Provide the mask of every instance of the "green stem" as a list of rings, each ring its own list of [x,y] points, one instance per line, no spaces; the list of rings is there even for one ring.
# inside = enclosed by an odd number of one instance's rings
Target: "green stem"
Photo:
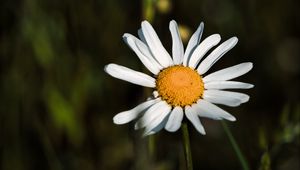
[[[246,159],[245,158],[242,153],[239,147],[230,130],[228,126],[225,121],[221,121],[223,127],[226,134],[229,139],[232,146],[236,154],[243,169],[244,170],[248,170],[250,169]]]
[[[155,149],[155,136],[154,135],[150,135],[148,138],[148,147],[149,157],[150,159],[154,159]]]
[[[192,155],[191,150],[189,137],[189,133],[188,128],[186,123],[182,123],[181,129],[182,129],[183,144],[184,148],[185,157],[187,170],[193,170]]]
[[[154,4],[155,2],[152,0],[143,0],[142,3],[142,15],[143,19],[147,20],[151,23],[154,19],[154,11],[155,13]],[[148,138],[148,152],[149,160],[147,160],[151,163],[154,160],[156,145],[155,135],[150,135]],[[151,90],[146,88],[144,92],[145,96],[150,96],[151,94]],[[145,68],[144,71],[146,71]]]

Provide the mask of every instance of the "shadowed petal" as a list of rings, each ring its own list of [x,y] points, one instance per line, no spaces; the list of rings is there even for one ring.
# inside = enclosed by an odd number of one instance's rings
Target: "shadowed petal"
[[[182,42],[178,28],[176,21],[172,20],[169,25],[170,33],[171,31],[172,41],[172,51],[173,61],[175,65],[181,64],[183,59],[184,51],[183,43]]]
[[[236,120],[235,117],[230,114],[222,109],[211,103],[207,101],[200,99],[197,103],[193,105],[196,108],[197,112],[197,113],[200,117],[204,117],[213,119],[218,120],[226,119],[231,121],[235,121]]]
[[[202,21],[193,35],[192,35],[190,39],[186,48],[183,60],[183,65],[186,66],[187,66],[187,64],[193,52],[196,48],[200,42],[202,35],[204,27],[204,23]]]
[[[148,45],[153,55],[156,59],[163,67],[167,67],[174,64],[170,56],[166,50],[163,46],[157,35],[155,31],[148,21],[143,21],[141,26],[142,28],[143,34]]]
[[[167,123],[165,127],[166,130],[170,132],[174,132],[178,130],[181,126],[181,124],[183,117],[183,109],[180,107],[175,107],[172,111],[168,119]]]
[[[146,127],[145,128],[145,133],[149,132],[150,131],[154,128],[168,115],[171,110],[171,106],[170,106],[164,101],[160,101],[149,108],[145,113],[139,120],[136,124],[135,127],[137,129]]]
[[[126,111],[120,113],[115,116],[114,115],[113,122],[116,124],[125,124],[135,119],[145,110],[154,104],[160,101],[160,100],[158,97],[157,99],[149,100],[140,104],[134,108],[130,110]]]
[[[202,124],[201,123],[199,118],[197,114],[197,110],[193,107],[195,106],[189,107],[191,106],[186,106],[185,109],[185,114],[188,120],[192,121],[191,122],[194,126],[197,131],[202,134],[205,135],[206,133]]]
[[[160,122],[162,123],[160,123],[155,127],[149,131],[148,129],[146,132],[146,129],[143,133],[143,137],[150,135],[152,135],[158,132],[164,128],[167,122],[168,118],[168,116],[167,116],[163,119],[164,120]]]
[[[145,44],[135,37],[129,34],[124,34],[123,39],[124,37],[124,40],[131,48],[134,51],[141,61],[149,71],[156,75],[158,74],[161,68],[150,53],[149,49],[148,48]]]

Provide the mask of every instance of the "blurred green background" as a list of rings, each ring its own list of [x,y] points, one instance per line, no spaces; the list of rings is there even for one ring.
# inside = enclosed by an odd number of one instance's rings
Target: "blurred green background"
[[[148,138],[142,138],[140,131],[133,131],[133,123],[120,126],[113,124],[112,117],[119,112],[133,107],[147,98],[144,88],[111,78],[103,70],[105,65],[112,62],[138,70],[145,70],[137,57],[122,41],[122,35],[126,32],[136,35],[142,20],[146,18],[152,22],[165,47],[170,53],[172,44],[168,26],[170,20],[175,19],[181,27],[185,42],[203,20],[205,24],[203,38],[214,33],[219,33],[224,41],[232,36],[239,37],[239,43],[213,67],[211,71],[248,61],[254,62],[254,69],[238,80],[255,84],[255,88],[243,91],[251,96],[250,101],[237,108],[221,107],[232,113],[239,120],[228,124],[251,169],[268,170],[300,170],[300,146],[300,89],[300,45],[299,0],[249,0],[245,1],[229,0],[155,0],[132,1],[117,0],[0,0],[0,77],[1,81],[0,96],[0,170],[71,170],[128,169],[181,170],[186,169],[180,131],[173,133],[162,131],[155,135],[150,146]],[[194,168],[207,170],[222,169],[236,170],[241,169],[238,159],[219,121],[203,119],[207,135],[202,136],[190,125]]]

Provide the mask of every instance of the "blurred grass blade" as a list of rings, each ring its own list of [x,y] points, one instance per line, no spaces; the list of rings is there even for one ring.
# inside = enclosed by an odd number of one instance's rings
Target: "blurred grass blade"
[[[143,11],[142,16],[143,14],[143,19],[147,20],[151,23],[154,19],[155,11],[154,5],[155,1],[153,0],[143,0]]]
[[[271,161],[269,152],[265,152],[262,156],[261,158],[261,162],[259,170],[271,170]]]
[[[225,121],[222,120],[221,123],[224,129],[226,134],[229,139],[232,146],[238,158],[243,169],[244,170],[250,170],[248,163],[242,153],[239,147],[230,130]]]

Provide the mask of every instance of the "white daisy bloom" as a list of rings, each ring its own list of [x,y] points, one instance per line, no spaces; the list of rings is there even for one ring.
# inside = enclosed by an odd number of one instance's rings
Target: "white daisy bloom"
[[[143,86],[153,88],[153,95],[146,101],[142,103],[130,110],[122,112],[113,117],[114,124],[124,124],[136,119],[135,129],[144,128],[144,136],[153,134],[164,128],[170,132],[175,132],[180,128],[184,115],[191,122],[198,132],[205,134],[204,128],[200,121],[201,116],[217,120],[225,119],[233,122],[237,119],[229,113],[214,104],[218,104],[235,107],[249,100],[249,96],[238,92],[224,91],[228,89],[250,89],[254,85],[230,80],[245,74],[251,70],[254,65],[250,62],[246,62],[211,73],[206,75],[207,71],[227,52],[237,44],[238,40],[235,36],[222,43],[205,57],[209,50],[215,46],[220,42],[221,38],[219,34],[213,34],[200,42],[204,26],[202,22],[196,31],[192,36],[189,41],[185,51],[181,39],[177,24],[173,19],[169,26],[172,38],[172,58],[163,46],[155,31],[147,21],[142,21],[141,28],[138,32],[139,38],[127,33],[123,35],[124,40],[127,44],[136,54],[145,66],[153,75],[152,76],[115,64],[109,64],[105,67],[105,71],[113,77]]]

